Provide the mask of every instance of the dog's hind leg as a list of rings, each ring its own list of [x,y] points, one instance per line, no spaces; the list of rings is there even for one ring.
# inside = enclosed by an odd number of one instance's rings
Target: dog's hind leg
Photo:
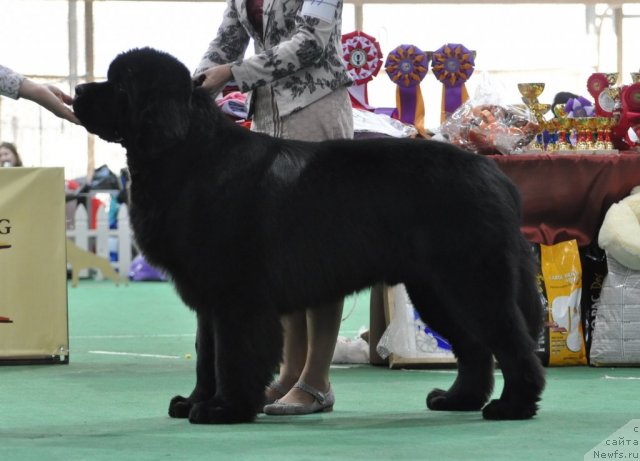
[[[545,386],[544,369],[539,359],[535,354],[536,345],[542,328],[542,308],[535,281],[530,248],[523,238],[522,250],[517,280],[517,309],[512,309],[512,318],[506,318],[498,315],[496,321],[501,322],[500,329],[496,335],[488,340],[504,376],[504,388],[499,400],[494,400],[483,409],[483,416],[488,419],[528,419],[537,413],[537,403]]]
[[[537,403],[544,388],[544,370],[539,359],[534,352],[534,341],[529,337],[520,312],[516,310],[516,318],[502,323],[499,337],[493,338],[490,345],[501,369],[504,379],[504,385],[502,393],[499,399],[493,400],[483,409],[483,416],[487,419],[501,420],[508,419],[527,419],[533,417],[537,412],[538,407]]]
[[[490,261],[484,260],[485,268],[458,272],[455,281],[446,286],[447,298],[452,300],[450,313],[478,342],[491,351],[497,360],[504,378],[504,386],[500,398],[492,401],[483,408],[483,416],[487,419],[529,419],[537,413],[537,403],[544,387],[544,371],[540,361],[535,354],[536,344],[518,302],[521,279],[521,268],[516,259],[505,252],[506,257],[502,259],[497,257]]]
[[[215,336],[214,327],[211,315],[197,314],[197,324],[196,351],[197,355],[196,370],[196,385],[189,397],[176,396],[171,401],[169,407],[169,416],[176,418],[187,418],[194,404],[208,400],[215,395],[216,388],[215,373]]]
[[[209,424],[250,422],[254,420],[259,410],[264,404],[264,391],[273,376],[282,354],[282,329],[279,317],[276,313],[265,309],[258,305],[252,305],[251,309],[229,307],[215,319],[215,366],[216,394],[208,400],[196,403],[189,413],[189,420],[193,423]]]
[[[428,395],[426,400],[428,409],[439,411],[476,411],[481,409],[488,400],[493,388],[493,358],[489,349],[484,346],[460,328],[459,323],[451,318],[442,302],[435,293],[423,285],[413,285],[409,284],[406,288],[410,298],[420,316],[429,326],[448,340],[457,358],[458,374],[453,384],[448,390],[434,389]]]

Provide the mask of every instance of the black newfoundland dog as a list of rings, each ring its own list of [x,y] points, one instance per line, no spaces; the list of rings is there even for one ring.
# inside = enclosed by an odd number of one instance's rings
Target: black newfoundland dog
[[[169,54],[147,48],[124,52],[111,63],[106,82],[78,85],[73,109],[86,128],[107,141],[123,144],[131,177],[131,221],[137,243],[149,260],[169,273],[183,301],[197,313],[197,377],[191,396],[172,398],[168,414],[197,423],[232,423],[253,421],[264,399],[264,390],[281,359],[282,339],[280,315],[308,306],[319,306],[382,281],[390,286],[403,282],[421,318],[451,342],[458,361],[458,376],[449,390],[434,389],[426,399],[430,410],[481,410],[486,419],[525,419],[534,416],[544,384],[544,371],[534,351],[543,321],[530,250],[519,229],[521,208],[518,190],[490,159],[434,141],[386,139],[311,143],[276,139],[234,125],[212,102],[210,95],[193,83],[187,68]],[[494,356],[499,363],[505,380],[502,395],[487,404],[493,385]]]

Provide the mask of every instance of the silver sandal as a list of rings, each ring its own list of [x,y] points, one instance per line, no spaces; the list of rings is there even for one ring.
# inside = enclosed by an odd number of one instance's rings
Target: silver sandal
[[[277,399],[282,397],[288,393],[289,389],[282,384],[278,379],[274,379],[267,387],[269,389],[280,395],[278,397],[268,400],[265,395],[265,405],[274,403]]]
[[[329,389],[326,393],[318,390],[307,384],[300,379],[293,387],[298,388],[316,398],[311,404],[293,403],[283,403],[277,400],[271,404],[265,405],[263,412],[269,415],[302,415],[320,412],[332,412],[335,401],[335,396],[330,384]]]

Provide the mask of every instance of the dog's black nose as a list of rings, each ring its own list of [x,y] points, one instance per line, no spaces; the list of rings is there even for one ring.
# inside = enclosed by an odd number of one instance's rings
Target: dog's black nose
[[[75,87],[75,97],[77,97],[81,95],[84,91],[86,86],[85,84],[80,84]]]

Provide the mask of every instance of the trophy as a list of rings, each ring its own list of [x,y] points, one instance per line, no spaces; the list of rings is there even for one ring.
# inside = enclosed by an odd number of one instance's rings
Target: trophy
[[[558,130],[559,126],[557,118],[553,118],[545,122],[544,128],[548,133],[548,141],[546,147],[546,151],[553,152],[558,150],[558,135],[559,137]]]
[[[620,101],[621,95],[621,87],[609,87],[600,93],[598,100],[600,106],[607,116],[612,114],[621,107]]]
[[[543,116],[550,110],[551,106],[550,104],[545,104],[537,102],[531,105],[531,109],[538,123],[539,128],[536,134],[535,140],[531,147],[534,150],[545,150],[544,137],[543,132],[544,134],[545,129],[549,128],[550,124],[545,120]]]
[[[614,86],[617,82],[619,77],[619,75],[616,71],[616,73],[605,73],[605,76],[608,82],[608,86],[610,87]]]
[[[564,104],[557,104],[557,105],[553,107],[553,112],[555,116],[556,117],[561,118],[565,118],[567,114],[566,113],[565,109]]]
[[[572,150],[572,146],[570,142],[570,136],[573,122],[571,121],[574,120],[564,117],[560,117],[555,119],[554,123],[557,127],[557,135],[556,150],[560,152],[566,152]]]
[[[617,125],[617,119],[613,117],[610,117],[605,127],[604,138],[605,136],[605,146],[606,150],[614,150],[614,147],[612,139],[612,132],[613,128]]]
[[[518,89],[525,104],[534,115],[538,123],[539,128],[534,140],[529,147],[531,150],[538,151],[544,151],[544,140],[543,133],[546,123],[542,115],[550,110],[550,104],[545,104],[539,103],[538,98],[543,92],[545,87],[545,83],[518,83]]]
[[[590,122],[591,118],[587,117],[577,117],[579,118],[574,118],[576,126],[577,133],[577,137],[576,150],[581,151],[586,151],[591,148],[590,131]]]
[[[605,132],[607,131],[609,122],[609,118],[605,117],[595,117],[595,121],[597,128],[597,135],[594,147],[597,150],[605,150],[607,149]]]
[[[550,111],[550,107],[551,109],[551,104],[536,103],[531,106],[532,110],[536,116],[536,118],[539,122],[543,119],[543,115]]]
[[[587,140],[590,150],[596,150],[596,145],[599,127],[597,121],[597,117],[589,117],[586,123],[588,127]]]
[[[534,104],[538,103],[538,98],[542,93],[544,91],[545,85],[544,83],[518,83],[518,89],[523,98],[523,100],[528,107],[530,107]]]
[[[612,141],[612,137],[611,133],[612,129],[617,123],[616,119],[611,117],[596,117],[594,122],[597,130],[597,134],[596,139],[594,145],[594,149],[600,151],[606,151],[614,149]]]

